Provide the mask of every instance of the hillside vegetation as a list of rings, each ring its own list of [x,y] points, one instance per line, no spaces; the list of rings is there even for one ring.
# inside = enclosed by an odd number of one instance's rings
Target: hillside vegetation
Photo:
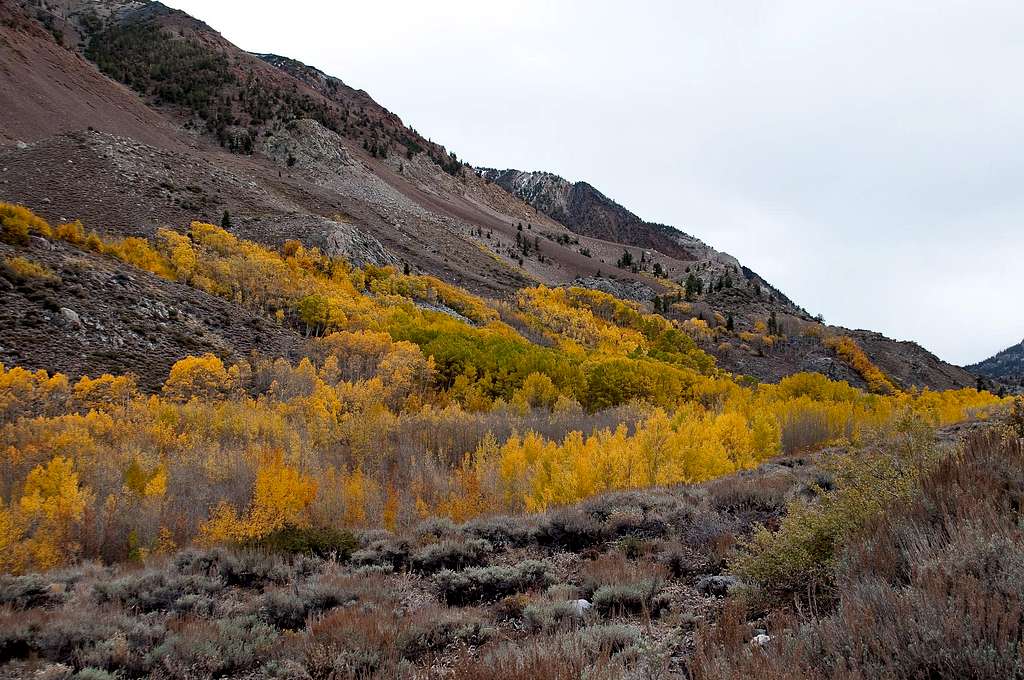
[[[773,456],[852,441],[910,411],[934,426],[954,422],[1000,402],[973,389],[869,394],[815,374],[797,374],[775,385],[758,385],[720,371],[679,324],[603,293],[580,289],[526,289],[509,302],[489,302],[435,279],[372,266],[360,270],[289,240],[277,251],[237,238],[223,228],[194,222],[185,233],[162,229],[151,239],[106,240],[76,223],[51,226],[23,207],[2,204],[3,248],[22,253],[32,238],[55,239],[204,291],[301,331],[308,339],[305,357],[296,363],[274,356],[185,356],[172,367],[160,393],[141,393],[132,375],[72,378],[13,367],[0,369],[0,413],[4,498],[0,549],[6,571],[59,567],[84,556],[119,562],[192,544],[242,544],[262,541],[282,530],[384,527],[399,530],[433,515],[461,521],[487,514],[545,510],[608,491],[703,481],[756,466]],[[24,255],[5,259],[12,286],[50,276]]]

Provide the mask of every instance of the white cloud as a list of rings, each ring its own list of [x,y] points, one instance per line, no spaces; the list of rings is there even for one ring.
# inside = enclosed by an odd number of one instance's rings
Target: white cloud
[[[476,164],[548,170],[590,182],[647,219],[673,224],[735,255],[777,284],[799,303],[835,322],[878,330],[902,339],[915,339],[950,361],[976,361],[1024,338],[1024,315],[1016,266],[1024,257],[1024,93],[1018,70],[1024,59],[1024,6],[1015,1],[768,0],[722,3],[663,0],[620,2],[572,0],[507,3],[397,0],[363,3],[170,0],[170,4],[205,20],[245,49],[276,52],[305,61],[360,87],[418,129]]]

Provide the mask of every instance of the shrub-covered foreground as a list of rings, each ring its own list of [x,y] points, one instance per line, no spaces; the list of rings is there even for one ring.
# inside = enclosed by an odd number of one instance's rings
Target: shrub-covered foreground
[[[1024,438],[992,430],[972,437],[960,451],[928,461],[923,455],[882,456],[856,463],[854,473],[829,501],[790,515],[777,535],[760,534],[739,564],[764,590],[735,599],[718,624],[703,629],[691,671],[696,678],[1002,678],[1024,678],[1024,545],[1022,503],[1024,496]],[[811,595],[809,606],[777,613],[767,621],[748,622],[752,607],[763,606],[766,592]],[[769,639],[750,645],[758,625],[766,628]]]
[[[0,578],[0,677],[327,678],[749,678],[1021,678],[1024,553],[1020,534],[1024,476],[1024,443],[993,427],[972,427],[965,445],[938,441],[913,418],[897,424],[859,449],[833,449],[815,458],[781,458],[758,469],[700,485],[611,493],[540,515],[477,518],[463,524],[434,518],[400,534],[370,529],[346,540],[343,532],[307,537],[296,531],[244,549],[190,549],[170,556],[150,555],[138,566],[87,563],[51,572]]]
[[[774,522],[789,500],[812,492],[816,471],[799,458],[705,485],[614,493],[545,514],[480,518],[459,525],[448,519],[430,519],[401,534],[372,529],[355,536],[355,551],[339,550],[326,556],[316,539],[345,547],[338,535],[306,537],[295,531],[244,549],[191,549],[167,556],[149,555],[141,565],[102,566],[91,562],[46,573],[0,577],[0,677],[106,678],[113,677],[388,678],[403,677],[617,678],[680,672],[697,620],[719,608],[720,598],[699,592],[697,582],[721,572],[733,547],[760,522]]]

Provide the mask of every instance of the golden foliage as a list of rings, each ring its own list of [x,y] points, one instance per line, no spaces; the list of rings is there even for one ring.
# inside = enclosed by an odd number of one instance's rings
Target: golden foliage
[[[308,526],[308,510],[317,494],[317,485],[315,480],[283,462],[283,455],[276,451],[258,468],[251,505],[241,518],[229,503],[223,502],[218,505],[209,521],[203,524],[201,530],[207,542],[237,542],[261,538],[287,526]]]
[[[223,396],[230,388],[231,380],[221,360],[212,354],[206,354],[200,357],[187,357],[175,363],[164,386],[164,393],[174,399],[186,401],[192,398],[211,399]]]
[[[16,257],[8,257],[4,259],[3,267],[10,276],[17,280],[24,281],[34,280],[46,283],[59,283],[60,277],[47,267],[17,255]]]
[[[839,336],[825,339],[824,344],[836,354],[841,359],[857,372],[866,381],[869,391],[880,394],[893,394],[897,392],[896,387],[886,375],[875,365],[871,361],[856,342],[851,337]]]
[[[25,480],[19,505],[19,509],[24,521],[34,529],[31,536],[22,543],[31,564],[36,568],[45,570],[64,564],[79,548],[73,537],[74,526],[81,520],[92,498],[87,490],[80,488],[79,479],[72,461],[63,457],[55,457],[44,466],[39,465],[32,469]]]
[[[48,238],[52,235],[52,230],[45,220],[37,216],[24,206],[0,202],[0,242],[16,245],[22,245],[28,242],[30,234],[36,235]]]
[[[207,224],[193,223],[186,235],[162,229],[153,240],[104,241],[73,222],[54,231],[21,207],[0,204],[0,214],[36,233],[90,249],[245,306],[312,335],[307,356],[296,363],[276,358],[241,360],[227,367],[217,356],[185,357],[173,366],[160,394],[140,394],[131,376],[83,377],[72,386],[64,375],[0,366],[0,478],[6,481],[0,511],[0,569],[14,571],[66,562],[78,555],[138,558],[196,540],[214,543],[253,540],[285,526],[330,525],[404,527],[433,512],[463,520],[480,514],[542,509],[612,489],[699,481],[756,465],[772,456],[862,437],[908,410],[935,424],[951,422],[998,403],[991,394],[969,391],[869,394],[814,373],[792,376],[775,385],[750,385],[720,371],[693,340],[713,333],[702,321],[677,324],[600,292],[577,288],[522,290],[514,305],[493,305],[431,277],[401,275],[390,268],[356,268],[293,241],[275,252]]]

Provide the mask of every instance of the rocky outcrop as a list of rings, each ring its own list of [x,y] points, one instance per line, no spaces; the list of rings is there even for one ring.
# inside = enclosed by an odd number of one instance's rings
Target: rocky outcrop
[[[601,277],[578,278],[572,282],[572,286],[601,291],[622,299],[637,302],[649,302],[655,295],[655,291],[649,286],[641,282],[628,280],[623,281]]]
[[[384,266],[396,266],[400,264],[400,260],[387,250],[379,240],[359,229],[354,225],[343,222],[335,222],[332,227],[327,233],[324,250],[327,254],[343,256],[355,267],[363,267],[367,265]]]
[[[757,284],[769,292],[785,311],[796,311],[795,305],[781,292],[731,255],[714,249],[699,239],[670,226],[645,221],[586,182],[573,183],[553,173],[478,168],[477,172],[483,179],[494,183],[580,235],[654,251],[681,261],[693,263],[686,271],[695,275],[707,290],[727,275],[737,282],[742,278]]]

